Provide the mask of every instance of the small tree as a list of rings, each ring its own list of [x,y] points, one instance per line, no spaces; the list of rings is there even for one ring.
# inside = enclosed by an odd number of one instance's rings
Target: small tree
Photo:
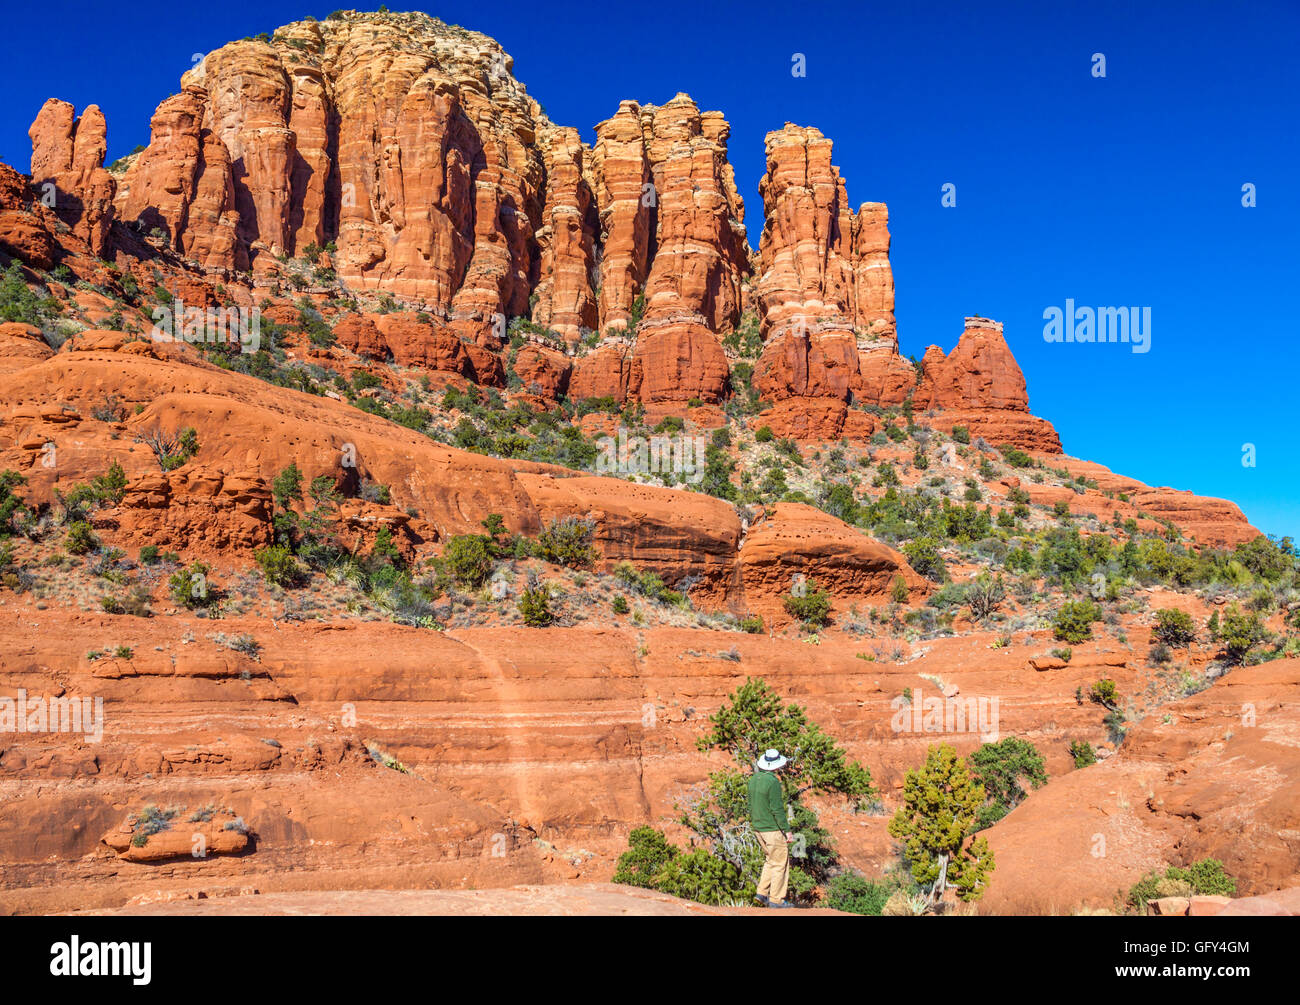
[[[736,896],[751,893],[762,866],[763,854],[750,825],[747,783],[759,754],[773,746],[791,759],[781,776],[793,836],[790,892],[795,899],[810,897],[817,886],[829,881],[839,865],[832,835],[821,826],[816,812],[800,801],[805,792],[843,796],[858,810],[876,794],[868,770],[859,764],[847,760],[844,750],[807,717],[800,705],[784,703],[762,679],[751,679],[741,686],[710,720],[711,730],[697,741],[701,750],[720,749],[732,754],[736,768],[712,773],[705,794],[687,809],[680,820],[710,846],[713,855],[733,865],[742,884],[735,889]]]
[[[1097,759],[1094,749],[1090,743],[1086,741],[1072,740],[1068,750],[1076,768],[1083,768],[1095,764]]]
[[[274,479],[272,485],[272,495],[277,506],[283,510],[288,510],[295,500],[301,501],[303,497],[303,476],[294,461],[289,466],[281,471]]]
[[[889,834],[903,842],[914,880],[927,891],[926,908],[933,908],[948,887],[953,887],[963,902],[976,901],[982,896],[989,876],[995,865],[993,854],[983,836],[966,843],[976,829],[979,811],[986,798],[986,791],[971,774],[967,765],[950,745],[944,744],[930,749],[924,765],[907,773],[904,786],[903,803],[889,824]]]
[[[1113,712],[1119,711],[1119,696],[1116,683],[1113,679],[1106,678],[1097,681],[1091,687],[1089,693],[1089,699]]]
[[[747,773],[761,754],[769,748],[776,748],[791,759],[782,777],[794,797],[809,791],[840,794],[860,802],[875,795],[869,771],[856,762],[848,761],[844,750],[816,724],[810,721],[802,707],[793,703],[783,706],[779,696],[761,677],[747,680],[710,719],[711,730],[696,742],[700,750],[722,749],[730,753],[740,767]]]
[[[289,549],[281,545],[274,545],[256,551],[254,557],[268,582],[281,587],[292,587],[302,577],[302,570],[297,560]]]
[[[194,562],[190,567],[176,571],[169,579],[168,586],[174,602],[191,609],[207,608],[215,605],[218,599],[218,592],[215,586],[210,580],[210,567],[201,562]]]
[[[137,442],[142,442],[151,449],[163,471],[170,471],[185,465],[199,450],[196,430],[192,427],[187,427],[175,434],[166,433],[160,429],[155,429],[145,433],[137,438]]]
[[[1156,612],[1156,624],[1153,629],[1153,636],[1160,642],[1172,648],[1188,648],[1195,641],[1196,635],[1195,627],[1191,615],[1185,611],[1174,609],[1161,609]]]
[[[1048,781],[1042,756],[1033,745],[1017,737],[1009,737],[997,743],[986,743],[970,755],[969,761],[975,777],[985,789],[988,801],[981,809],[978,822],[980,829],[990,826],[1009,812],[1027,796],[1021,782],[1026,779],[1035,790]]]
[[[671,861],[680,854],[680,850],[668,842],[662,832],[650,826],[640,826],[629,834],[629,848],[618,859],[612,881],[616,883],[636,886],[655,890],[663,873]]]
[[[591,545],[591,539],[595,529],[594,521],[568,517],[551,522],[537,537],[537,554],[543,560],[571,568],[583,568],[591,565],[595,558],[595,552]]]
[[[442,560],[447,571],[456,582],[468,587],[477,588],[487,581],[493,570],[493,560],[490,550],[490,538],[483,535],[458,535],[449,539],[443,551]]]
[[[1244,613],[1235,602],[1226,610],[1219,635],[1224,646],[1228,661],[1235,664],[1241,663],[1252,648],[1267,638],[1268,634],[1257,613]]]
[[[26,508],[23,499],[12,490],[26,483],[26,478],[18,472],[10,469],[0,470],[0,536],[9,536],[15,533],[13,520],[18,513]]]
[[[123,467],[119,462],[113,461],[106,473],[92,479],[91,485],[99,503],[109,505],[119,505],[124,497],[128,481]]]
[[[540,628],[547,627],[554,623],[555,617],[550,607],[550,592],[546,585],[538,581],[535,574],[530,572],[526,585],[519,598],[517,605],[526,626]]]
[[[90,523],[84,520],[76,520],[70,524],[65,541],[65,547],[70,554],[77,555],[82,555],[94,550],[99,547],[99,540],[93,531]]]
[[[786,612],[798,620],[811,627],[821,627],[826,624],[831,610],[831,598],[828,591],[818,588],[815,581],[809,579],[798,592],[794,591],[784,597],[783,602]]]
[[[1053,622],[1053,630],[1055,638],[1075,644],[1080,644],[1091,637],[1091,624],[1101,619],[1101,610],[1097,604],[1088,600],[1066,601],[1062,604]]]

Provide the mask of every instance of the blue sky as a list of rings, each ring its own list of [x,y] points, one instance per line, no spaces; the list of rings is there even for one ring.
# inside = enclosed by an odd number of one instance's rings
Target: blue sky
[[[1055,423],[1067,451],[1144,481],[1232,499],[1267,533],[1300,532],[1300,447],[1294,434],[1300,314],[1288,297],[1300,293],[1300,73],[1295,56],[1300,10],[1295,3],[1086,3],[899,4],[751,2],[743,5],[457,2],[421,9],[496,37],[515,59],[515,72],[556,122],[578,126],[587,140],[624,97],[660,104],[680,90],[725,113],[732,126],[730,149],[755,245],[763,216],[757,194],[765,133],[787,121],[816,126],[832,139],[851,200],[889,203],[901,350],[919,357],[930,343],[951,350],[969,313],[998,318],[1027,377],[1032,411]],[[26,131],[45,97],[101,105],[109,122],[110,160],[148,141],[148,117],[198,52],[334,7],[268,0],[256,5],[183,6],[149,0],[116,7],[74,0],[59,4],[54,34],[8,33],[0,42],[7,96],[0,113],[0,158],[26,171],[30,153]],[[1050,344],[1043,339],[1043,311],[1070,298],[1079,305],[1151,307],[1152,349],[1141,355],[1122,345]],[[941,186],[956,185],[957,206],[941,206]],[[1256,185],[1257,206],[1242,207],[1242,185]],[[794,53],[806,56],[807,76],[790,74]],[[1106,57],[1106,78],[1092,76],[1093,55]],[[1254,444],[1256,466],[1242,466],[1245,444]]]

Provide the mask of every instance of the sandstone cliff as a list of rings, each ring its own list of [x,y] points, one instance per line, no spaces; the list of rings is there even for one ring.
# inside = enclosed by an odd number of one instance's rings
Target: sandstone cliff
[[[1020,377],[1010,354],[959,351],[941,388],[917,387],[917,370],[899,354],[886,205],[866,202],[853,211],[829,141],[816,128],[787,125],[767,136],[767,171],[760,184],[764,218],[757,256],[749,250],[743,205],[727,155],[730,128],[720,112],[701,110],[683,93],[659,106],[624,100],[587,147],[576,129],[555,125],[512,73],[512,60],[492,38],[418,14],[340,12],[323,21],[309,19],[216,49],[182,77],[180,93],[162,101],[152,119],[150,144],[115,178],[102,168],[106,123],[93,105],[77,120],[70,105],[51,98],[32,126],[34,180],[50,179],[62,195],[57,210],[99,256],[107,253],[113,220],[163,240],[195,268],[221,282],[251,269],[257,285],[276,282],[276,259],[329,247],[331,264],[344,288],[396,296],[429,319],[379,344],[349,321],[343,344],[412,365],[475,376],[456,343],[466,341],[499,350],[504,320],[521,316],[554,333],[580,357],[569,364],[530,352],[528,382],[545,397],[603,397],[644,402],[657,415],[680,410],[692,401],[720,404],[732,394],[731,363],[721,341],[752,307],[765,342],[753,378],[758,393],[775,409],[768,423],[784,434],[810,440],[869,435],[875,424],[852,406],[896,407],[914,393],[931,408],[976,414],[959,418],[1019,447],[1060,451],[1051,426],[1028,415],[1024,396],[981,398],[981,390]]]

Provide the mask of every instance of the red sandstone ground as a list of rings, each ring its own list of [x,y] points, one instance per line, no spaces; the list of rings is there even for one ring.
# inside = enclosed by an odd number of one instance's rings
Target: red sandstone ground
[[[1030,413],[1025,381],[998,322],[968,317],[950,353],[932,345],[919,368],[899,354],[885,205],[851,205],[825,136],[791,123],[767,135],[761,235],[753,252],[727,157],[728,123],[680,94],[659,107],[624,101],[587,146],[540,111],[493,40],[414,14],[305,21],[210,53],[155,112],[150,146],[106,170],[104,116],[51,99],[35,119],[30,177],[0,165],[0,257],[46,305],[0,328],[0,469],[19,472],[33,521],[10,541],[12,578],[0,585],[0,695],[94,695],[106,702],[102,743],[69,734],[0,733],[0,911],[710,913],[715,910],[605,885],[633,827],[651,822],[684,841],[676,809],[722,762],[695,749],[706,719],[746,678],[759,677],[802,706],[872,772],[882,800],[874,815],[823,808],[846,865],[876,876],[898,858],[886,829],[906,773],[938,738],[971,752],[980,736],[897,732],[890,726],[901,694],[998,699],[1000,735],[1025,738],[1042,750],[1051,780],[988,832],[999,865],[979,911],[1059,913],[1103,909],[1150,869],[1215,856],[1249,896],[1300,886],[1299,659],[1282,658],[1221,673],[1224,655],[1204,630],[1211,613],[1250,599],[1253,580],[1188,586],[1126,578],[1089,639],[1062,658],[1049,621],[1066,593],[1046,576],[1004,570],[1006,548],[1063,526],[1116,543],[1165,539],[1189,551],[1233,547],[1259,537],[1235,504],[1142,484],[1065,454],[1051,423]],[[332,530],[358,556],[384,538],[418,571],[495,512],[508,532],[532,538],[558,518],[590,520],[596,559],[586,570],[509,556],[496,563],[502,588],[448,590],[410,624],[384,596],[322,569],[290,589],[266,581],[254,557],[275,540],[273,482],[290,465],[336,489]],[[1013,521],[982,542],[944,542],[940,552],[955,583],[1003,570],[1010,590],[994,619],[927,602],[940,591],[894,546],[819,508],[828,481],[865,507],[895,493],[964,502]],[[691,437],[726,429],[731,501],[660,476],[601,477],[538,445],[627,428],[646,434],[665,419]],[[262,357],[150,339],[153,310],[176,302],[259,309],[270,325]],[[93,510],[94,552],[71,554],[59,494],[116,464],[128,479],[121,500]],[[1147,659],[1156,609],[1188,610],[1201,641],[1161,665]],[[222,595],[211,617],[186,609],[167,589],[170,575],[201,559]],[[831,591],[832,622],[815,633],[795,622],[782,602],[799,575]],[[1098,706],[1075,695],[1110,677],[1127,699],[1130,733],[1117,750]],[[530,572],[552,587],[558,625],[524,628],[515,602]],[[1277,655],[1294,657],[1294,582],[1261,611]],[[135,846],[121,827],[146,806],[177,807],[177,825]],[[146,439],[192,427],[198,453],[165,471]],[[685,594],[671,603],[628,587],[623,562]],[[1069,742],[1093,743],[1101,763],[1075,770]],[[199,861],[187,853],[197,831],[212,853]],[[512,410],[528,419],[505,433],[494,424]],[[38,198],[45,182],[61,193],[52,210]]]

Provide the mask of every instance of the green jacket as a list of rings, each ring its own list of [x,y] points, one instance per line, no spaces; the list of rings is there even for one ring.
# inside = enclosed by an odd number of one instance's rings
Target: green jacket
[[[751,825],[755,831],[764,832],[778,831],[786,832],[789,828],[781,784],[774,772],[756,769],[748,780],[748,788]]]

